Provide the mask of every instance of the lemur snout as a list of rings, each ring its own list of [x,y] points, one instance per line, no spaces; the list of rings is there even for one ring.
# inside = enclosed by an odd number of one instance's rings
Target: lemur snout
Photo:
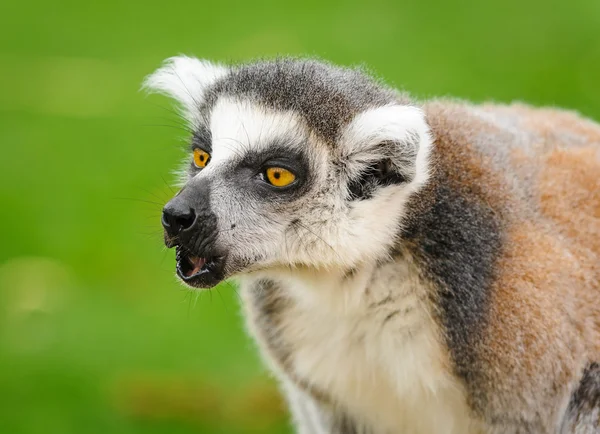
[[[163,209],[161,222],[169,238],[176,238],[181,232],[189,229],[193,226],[196,219],[196,212],[183,201],[177,197],[167,203],[167,204]]]
[[[180,278],[190,286],[201,288],[211,287],[223,280],[226,255],[217,245],[218,226],[216,216],[211,208],[209,199],[210,189],[210,183],[203,181],[184,188],[172,199],[167,203],[163,209],[161,222],[165,230],[165,243],[168,248],[176,247],[177,273]]]

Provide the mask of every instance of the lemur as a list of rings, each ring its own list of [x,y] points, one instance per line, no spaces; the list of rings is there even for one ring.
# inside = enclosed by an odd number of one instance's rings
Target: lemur
[[[183,56],[171,58],[145,80],[145,88],[176,99],[192,132],[180,191],[165,205],[162,215],[166,246],[176,248],[178,278],[193,288],[209,288],[233,276],[239,280],[248,327],[286,396],[299,434],[476,433],[600,433],[600,125],[573,112],[522,105],[472,104],[455,100],[416,101],[382,83],[361,68],[339,67],[314,59],[282,58],[228,66]]]

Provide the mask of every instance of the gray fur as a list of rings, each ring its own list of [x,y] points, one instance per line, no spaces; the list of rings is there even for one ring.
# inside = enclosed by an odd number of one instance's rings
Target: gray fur
[[[478,353],[489,315],[491,286],[495,262],[500,254],[502,233],[500,219],[481,198],[471,197],[456,193],[462,188],[449,179],[446,171],[451,169],[440,166],[435,173],[435,180],[431,186],[413,197],[408,207],[409,216],[403,229],[399,248],[404,249],[418,264],[425,278],[434,282],[439,291],[431,296],[438,308],[437,313],[445,331],[445,339],[454,363],[455,372],[469,388],[472,405],[480,412],[485,406],[485,392],[481,387],[485,378]]]
[[[600,432],[600,364],[595,362],[586,367],[579,386],[572,396],[569,405],[566,418],[563,429],[563,434],[594,434]]]
[[[239,66],[208,89],[206,99],[199,110],[206,114],[222,95],[254,99],[268,107],[278,110],[288,110],[301,113],[311,129],[332,145],[336,142],[341,129],[345,125],[357,114],[369,108],[378,107],[395,102],[406,103],[407,99],[396,91],[382,86],[359,69],[341,68],[310,59],[281,58],[276,60],[253,63]]]

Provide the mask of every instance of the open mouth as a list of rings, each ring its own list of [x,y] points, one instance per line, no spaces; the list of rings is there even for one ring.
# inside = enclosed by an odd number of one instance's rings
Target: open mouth
[[[200,257],[186,252],[178,245],[176,255],[177,266],[176,267],[178,276],[186,283],[191,286],[201,288],[205,288],[214,286],[220,282],[223,278],[223,272],[224,258],[219,256],[207,257]]]

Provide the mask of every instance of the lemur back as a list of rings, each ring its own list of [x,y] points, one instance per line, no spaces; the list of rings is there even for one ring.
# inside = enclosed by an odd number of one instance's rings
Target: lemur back
[[[456,210],[457,221],[447,221],[454,231],[450,245],[468,236],[471,252],[464,252],[469,256],[455,261],[470,265],[456,274],[445,255],[462,255],[461,248],[435,252],[445,265],[441,270],[431,263],[431,256],[421,242],[417,242],[416,256],[421,257],[433,280],[439,282],[440,295],[438,301],[442,329],[458,375],[468,387],[471,407],[500,432],[555,432],[567,413],[573,410],[573,397],[580,385],[583,372],[593,368],[600,356],[600,127],[571,113],[545,109],[535,109],[521,105],[476,107],[435,101],[425,106],[436,141],[440,187],[460,196],[461,209]],[[485,276],[486,281],[474,281],[472,276]],[[600,384],[595,384],[597,400],[600,395]],[[438,195],[434,209],[444,202]],[[425,240],[432,233],[422,230]],[[440,235],[436,244],[443,243],[444,235]],[[468,220],[466,228],[460,221]],[[481,243],[479,252],[473,248]]]

